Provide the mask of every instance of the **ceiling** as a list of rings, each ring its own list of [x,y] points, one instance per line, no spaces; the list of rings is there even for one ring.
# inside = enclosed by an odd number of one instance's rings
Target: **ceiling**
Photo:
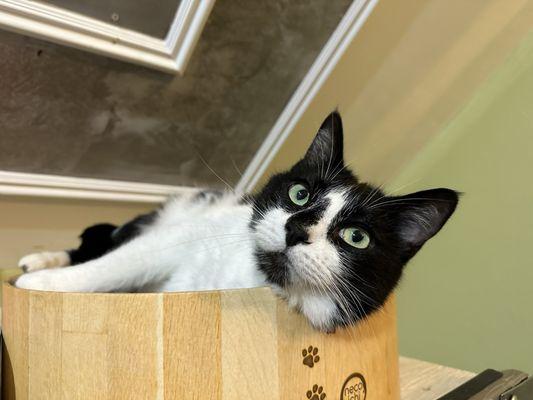
[[[311,2],[218,0],[215,5],[183,77],[172,76],[77,50],[6,32],[0,32],[0,82],[3,94],[0,98],[0,170],[32,173],[181,185],[234,185],[262,142],[297,86],[338,24],[351,2],[346,0],[318,0]]]

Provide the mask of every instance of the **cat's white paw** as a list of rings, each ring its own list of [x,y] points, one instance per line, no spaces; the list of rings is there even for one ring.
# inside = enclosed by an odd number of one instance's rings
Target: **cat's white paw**
[[[21,275],[14,283],[16,287],[24,289],[46,291],[68,291],[64,284],[58,275],[55,273],[56,271],[41,270],[41,271],[34,272]]]
[[[68,253],[64,251],[60,251],[58,252],[47,252],[35,253],[27,255],[21,258],[18,265],[24,272],[32,272],[48,268],[54,268],[68,266],[70,263],[70,257]]]

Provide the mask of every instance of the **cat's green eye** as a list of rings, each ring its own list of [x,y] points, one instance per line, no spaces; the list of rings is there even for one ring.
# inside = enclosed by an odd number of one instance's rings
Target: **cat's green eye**
[[[364,249],[367,248],[370,242],[370,238],[367,232],[362,229],[355,227],[343,228],[339,233],[340,237],[348,244],[353,247],[360,249]]]
[[[293,184],[289,189],[288,194],[291,201],[295,204],[299,206],[303,206],[309,202],[310,196],[309,190],[302,184]]]

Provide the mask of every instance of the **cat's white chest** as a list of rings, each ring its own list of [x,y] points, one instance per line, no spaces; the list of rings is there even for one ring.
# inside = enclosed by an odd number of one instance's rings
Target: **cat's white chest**
[[[262,286],[266,284],[263,274],[258,270],[253,253],[254,249],[249,224],[252,212],[251,207],[239,204],[233,196],[227,196],[211,204],[207,202],[203,203],[184,202],[179,200],[169,203],[161,213],[158,221],[147,234],[167,247],[153,257],[170,258],[170,262],[174,263],[171,275],[150,289],[156,291],[175,291],[225,289]],[[166,260],[153,260],[155,264]]]

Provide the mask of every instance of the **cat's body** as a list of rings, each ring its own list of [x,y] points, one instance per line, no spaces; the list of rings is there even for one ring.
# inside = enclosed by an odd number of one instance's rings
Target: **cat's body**
[[[44,271],[34,274],[31,284],[33,289],[56,291],[87,292],[164,292],[248,288],[270,285],[294,307],[298,308],[318,328],[331,329],[323,324],[330,320],[334,305],[320,294],[308,294],[298,290],[288,293],[274,283],[268,282],[265,274],[258,267],[251,224],[253,212],[253,206],[246,197],[224,192],[198,190],[185,195],[173,197],[156,213],[138,217],[125,225],[110,230],[107,224],[97,225],[87,229],[99,233],[100,242],[95,242],[94,233],[82,240],[81,248],[56,253],[56,260],[63,260],[66,266],[77,265],[76,260],[92,254],[105,253],[78,266],[54,271]],[[22,259],[21,264],[26,269],[31,269],[32,259],[38,260],[43,256],[39,253]],[[24,279],[19,279],[16,286],[25,287]],[[110,240],[100,240],[107,234]],[[125,228],[128,234],[122,237]],[[51,268],[60,266],[51,264]]]
[[[458,204],[456,192],[446,189],[437,189],[400,197],[387,197],[379,189],[360,182],[344,166],[342,155],[342,128],[339,114],[333,113],[325,121],[305,157],[289,171],[274,176],[258,195],[251,197],[213,191],[200,191],[172,198],[158,211],[138,218],[120,227],[104,224],[89,228],[83,234],[80,248],[66,252],[48,253],[27,256],[20,261],[26,270],[73,265],[66,268],[46,269],[22,275],[16,282],[17,287],[41,290],[87,292],[138,291],[181,291],[244,288],[268,285],[304,314],[315,327],[329,331],[340,325],[356,322],[381,306],[398,282],[404,265],[430,237],[437,233]]]
[[[255,266],[252,241],[249,226],[252,214],[252,206],[230,193],[217,193],[200,191],[171,198],[148,223],[138,222],[135,234],[102,256],[85,262],[82,268],[67,268],[57,272],[62,274],[62,279],[54,279],[42,285],[53,291],[105,292],[110,291],[144,291],[155,292],[243,288],[266,285],[265,277]],[[110,268],[103,267],[101,275],[91,275],[93,269],[97,269],[102,265],[114,265]],[[122,227],[118,227],[110,232],[111,239],[120,233]],[[70,250],[69,259],[79,257],[77,250]],[[76,278],[69,279],[72,272],[76,272]],[[92,243],[85,241],[86,247]],[[43,279],[50,274],[42,274]]]

